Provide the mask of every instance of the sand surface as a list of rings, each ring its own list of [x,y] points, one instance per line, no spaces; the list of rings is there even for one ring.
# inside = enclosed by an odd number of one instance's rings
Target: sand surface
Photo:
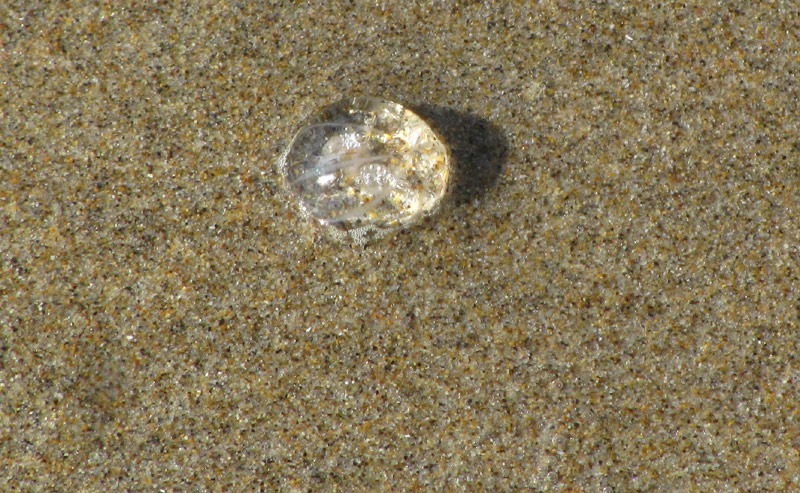
[[[793,2],[638,2],[318,1],[123,2],[10,0],[0,6],[0,484],[23,491],[533,491],[546,490],[751,491],[800,489],[800,4]],[[277,172],[276,159],[307,114],[352,92],[386,97],[416,108],[446,139],[456,160],[458,181],[440,215],[365,248],[330,242],[298,214]]]

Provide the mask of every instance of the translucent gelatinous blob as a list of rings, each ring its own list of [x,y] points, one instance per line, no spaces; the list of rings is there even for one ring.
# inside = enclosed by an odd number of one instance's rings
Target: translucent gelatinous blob
[[[290,190],[298,200],[302,211],[337,238],[363,243],[370,236],[378,236],[412,224],[436,209],[447,190],[451,169],[449,150],[427,123],[412,111],[399,104],[378,98],[358,96],[327,106],[311,117],[298,132],[280,159],[279,164]]]

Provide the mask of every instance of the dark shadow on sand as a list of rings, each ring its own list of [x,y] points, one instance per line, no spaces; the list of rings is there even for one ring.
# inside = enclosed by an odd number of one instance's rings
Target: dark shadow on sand
[[[412,106],[414,111],[427,121],[444,140],[451,150],[454,168],[452,198],[457,205],[480,198],[494,186],[505,164],[508,152],[507,140],[496,126],[482,118],[447,108],[429,105]]]

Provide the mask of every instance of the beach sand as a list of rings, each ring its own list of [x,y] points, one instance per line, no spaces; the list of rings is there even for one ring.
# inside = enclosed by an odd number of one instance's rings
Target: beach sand
[[[650,7],[622,2],[327,2],[42,2],[13,0],[0,11],[0,483],[22,491],[279,491],[800,490],[800,152],[800,6],[792,2],[664,2]],[[300,216],[278,173],[275,162],[307,114],[348,94],[378,95],[413,107],[439,131],[454,153],[457,181],[443,210],[419,225],[363,247],[331,242]]]

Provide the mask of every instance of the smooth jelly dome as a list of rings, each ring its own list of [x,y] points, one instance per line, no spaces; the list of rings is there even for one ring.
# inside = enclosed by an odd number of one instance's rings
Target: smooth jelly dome
[[[360,96],[346,99],[326,107],[311,117],[297,133],[279,161],[282,173],[292,193],[297,199],[303,213],[322,226],[336,238],[362,243],[372,236],[378,236],[413,224],[435,210],[447,191],[451,168],[449,150],[427,123],[412,111],[399,104],[377,98]]]

